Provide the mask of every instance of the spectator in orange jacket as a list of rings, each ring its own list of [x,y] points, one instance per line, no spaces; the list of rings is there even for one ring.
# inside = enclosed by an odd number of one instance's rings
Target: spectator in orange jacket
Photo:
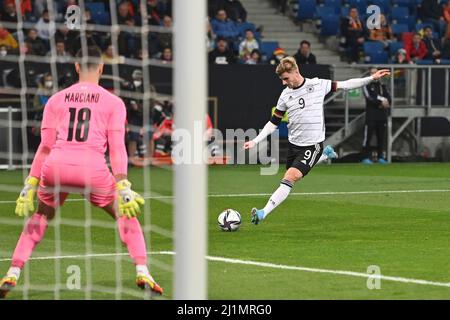
[[[426,46],[419,33],[415,33],[413,36],[412,42],[411,42],[405,46],[406,51],[407,55],[407,59],[416,62],[420,60],[424,59],[428,52]]]

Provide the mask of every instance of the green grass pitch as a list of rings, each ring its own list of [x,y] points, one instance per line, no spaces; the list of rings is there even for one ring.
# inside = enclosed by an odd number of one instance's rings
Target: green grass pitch
[[[450,295],[450,267],[450,164],[401,164],[364,166],[354,163],[350,165],[319,165],[302,181],[294,187],[292,195],[261,224],[256,226],[250,224],[250,208],[264,206],[270,194],[277,188],[284,170],[273,176],[260,176],[258,166],[224,166],[210,167],[208,209],[208,256],[275,264],[270,266],[210,260],[208,264],[208,298],[213,299],[448,299]],[[59,254],[76,256],[71,258],[29,261],[27,272],[31,283],[27,299],[54,299],[53,285],[59,278],[61,299],[84,299],[86,285],[89,275],[86,271],[85,250],[85,228],[61,225],[60,233]],[[22,171],[2,172],[0,176],[2,191],[0,198],[0,273],[6,273],[11,255],[21,230],[20,219],[14,215],[14,202],[23,180]],[[123,299],[141,298],[143,293],[134,286],[134,268],[129,256],[91,257],[91,278],[94,286],[112,288],[110,293],[92,292],[91,299],[115,299],[116,275],[122,277]],[[152,275],[165,288],[165,297],[170,299],[173,294],[171,269],[173,256],[165,254],[151,254],[150,258]],[[170,198],[148,200],[154,226],[171,231],[173,216]],[[92,254],[106,254],[115,252],[116,235],[113,229],[92,227]],[[158,195],[171,196],[172,173],[170,169],[150,168],[151,191]],[[406,278],[403,282],[382,279],[380,289],[368,290],[367,278],[333,273],[338,270],[365,273],[370,265],[378,266],[383,276]],[[217,225],[217,215],[226,208],[234,208],[243,215],[243,224],[238,232],[221,232]],[[70,201],[61,209],[61,221],[84,222],[84,201]],[[45,238],[35,251],[33,257],[55,256],[55,228],[51,223]],[[159,232],[149,232],[152,252],[173,251],[172,239]],[[74,265],[79,266],[81,273],[81,289],[69,290],[65,285],[69,276],[67,268]],[[143,191],[143,169],[132,168],[129,175],[137,191]],[[92,209],[93,219],[112,223],[111,219],[99,209]],[[8,296],[12,299],[23,299],[23,276],[19,288]],[[279,266],[312,268],[308,271],[284,268]],[[427,280],[433,283],[419,284],[409,279]],[[7,184],[15,188],[14,192],[4,191]],[[413,192],[393,193],[388,191],[414,190]],[[120,261],[120,270],[115,267],[115,261]],[[331,270],[326,273],[316,272],[320,269]],[[73,194],[70,199],[78,198]]]

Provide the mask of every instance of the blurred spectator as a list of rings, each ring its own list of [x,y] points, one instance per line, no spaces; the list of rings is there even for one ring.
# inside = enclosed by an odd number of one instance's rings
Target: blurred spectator
[[[219,10],[224,8],[224,1],[226,0],[208,0],[208,17],[213,18]]]
[[[64,41],[60,40],[56,40],[55,44],[56,58],[56,62],[61,63],[66,63],[68,62],[70,58],[70,54],[65,50],[65,45]],[[52,54],[51,49],[47,54],[48,57],[52,56]]]
[[[74,56],[78,50],[74,48],[75,43],[78,36],[78,32],[73,30],[69,30],[67,26],[63,25],[58,28],[58,29],[55,34],[55,41],[61,41],[65,43],[65,49],[70,55]]]
[[[113,47],[110,43],[102,55],[102,59],[105,64],[119,64],[124,62],[124,57],[120,55],[114,55],[113,51]]]
[[[45,41],[48,42],[51,37],[53,37],[56,31],[55,29],[51,31],[50,28],[50,21],[49,14],[48,10],[44,10],[40,18],[36,24],[35,27],[38,33],[38,36]]]
[[[218,39],[216,48],[210,52],[209,53],[209,63],[212,64],[233,64],[236,62],[236,58],[233,53],[228,47],[228,43],[226,39],[222,38]]]
[[[14,0],[7,0],[3,2],[3,7],[0,13],[1,21],[6,22],[15,23],[15,25],[18,21],[17,13],[16,9],[15,2]],[[15,33],[16,29],[15,28],[7,27],[8,31],[11,33]]]
[[[22,0],[20,1],[21,7],[21,12],[22,16],[29,16],[32,12],[33,9],[32,6],[31,0]]]
[[[33,106],[30,112],[30,119],[33,120],[32,126],[29,129],[31,134],[29,135],[31,147],[34,150],[36,150],[39,144],[40,140],[40,125],[42,120],[44,108],[52,93],[53,85],[53,79],[51,73],[46,73],[42,75],[38,82],[38,88],[33,100]]]
[[[429,23],[433,25],[433,29],[441,35],[443,34],[445,27],[445,20],[443,16],[443,9],[438,0],[422,0],[421,7],[419,11],[421,14],[422,21],[425,23]]]
[[[278,65],[281,60],[286,57],[287,57],[287,55],[284,49],[280,47],[278,47],[273,51],[273,55],[272,56],[269,60],[269,63],[273,65]]]
[[[426,45],[422,39],[419,33],[415,33],[411,42],[406,44],[405,43],[405,47],[407,55],[408,60],[410,60],[414,62],[418,62],[416,61],[421,60],[427,55],[427,50]]]
[[[369,37],[368,39],[372,41],[379,41],[383,43],[386,49],[389,45],[389,44],[394,38],[391,27],[388,22],[384,14],[380,14],[380,28],[376,28],[372,29],[369,30]]]
[[[135,20],[133,16],[130,12],[130,9],[128,1],[123,1],[119,3],[117,13],[117,20],[118,24],[132,26],[136,25],[135,24]]]
[[[275,5],[277,8],[277,14],[278,12],[284,15],[286,14],[287,4],[288,1],[286,0],[275,0]]]
[[[431,27],[428,26],[424,28],[424,36],[423,40],[425,44],[427,49],[427,53],[424,59],[431,60],[432,60],[437,63],[441,62],[440,61],[441,55],[441,44],[439,40],[433,38],[433,31]]]
[[[142,100],[132,99],[127,101],[127,109],[128,131],[128,151],[129,157],[133,157],[137,154],[139,154],[140,148],[139,148],[144,142],[144,135],[148,134],[147,138],[149,141],[147,148],[147,156],[151,156],[153,154],[154,144],[152,138],[153,133],[151,121],[150,117],[149,122],[151,123],[147,123],[147,131],[144,126],[144,116]],[[127,89],[136,93],[142,94],[144,92],[142,71],[138,69],[133,71],[131,78],[132,81]]]
[[[442,49],[442,59],[450,59],[450,34],[447,34],[443,40]]]
[[[345,39],[345,46],[348,50],[350,55],[350,60],[355,63],[359,62],[360,52],[365,39],[366,33],[364,26],[359,17],[358,10],[356,7],[351,7],[349,12],[349,16],[343,19],[341,25],[341,34]]]
[[[239,54],[240,58],[244,61],[247,61],[250,57],[251,52],[255,49],[259,49],[259,45],[257,41],[254,37],[253,31],[251,29],[247,29],[245,39],[240,43],[239,48]]]
[[[446,36],[446,35],[450,34],[450,0],[444,5],[443,10],[443,16],[446,23],[447,24],[446,29],[444,36],[445,38]]]
[[[6,46],[4,45],[0,45],[0,57],[4,57],[8,54],[8,50]]]
[[[410,63],[410,59],[409,61],[406,50],[404,48],[400,48],[396,53],[394,58],[393,61],[394,63],[399,64],[408,64]]]
[[[167,63],[172,62],[173,59],[172,54],[172,49],[169,47],[165,47],[162,52],[161,59],[163,63]]]
[[[239,23],[247,21],[246,20],[247,16],[247,12],[240,1],[238,0],[225,0],[224,3],[224,8],[226,12],[228,17],[232,20]]]
[[[245,62],[246,64],[255,65],[260,64],[261,62],[261,54],[259,50],[258,49],[253,49],[250,55],[250,58],[246,61]]]
[[[4,28],[2,24],[0,24],[0,46],[4,47],[4,49],[8,52],[14,51],[18,50],[18,44],[17,42],[11,33],[5,28]]]
[[[168,47],[172,47],[172,43],[173,33],[171,32],[162,32],[158,34],[159,42],[159,46],[162,48]],[[164,27],[172,29],[173,25],[173,22],[171,17],[166,15],[163,19],[163,25]]]
[[[212,29],[211,24],[209,20],[207,20],[207,28],[206,41],[206,45],[209,53],[211,51],[215,48],[215,42],[217,37],[213,30]]]
[[[298,65],[307,64],[317,64],[316,58],[314,54],[311,53],[311,45],[309,41],[303,40],[300,44],[300,46],[297,52],[294,56],[295,59]]]
[[[158,0],[147,0],[147,6],[148,24],[151,25],[158,25],[158,26],[162,24],[162,20],[164,16],[165,14],[166,16],[166,9],[164,3]]]
[[[370,143],[373,135],[375,132],[377,139],[377,154],[378,162],[382,164],[387,163],[383,155],[386,133],[388,109],[391,103],[391,97],[387,87],[379,81],[374,81],[364,87],[363,90],[366,101],[366,122],[364,130],[363,147],[363,158],[362,162],[366,164],[372,164],[371,156]],[[370,74],[372,75],[377,72],[377,68],[370,68]]]
[[[26,54],[37,55],[45,55],[47,51],[46,46],[44,42],[38,35],[38,34],[37,30],[33,28],[28,31],[28,35],[25,40],[26,50]]]
[[[35,17],[39,17],[41,16],[43,11],[46,9],[47,1],[48,0],[33,0],[33,12]],[[63,16],[66,12],[64,9]],[[73,0],[75,1],[77,0]]]
[[[231,40],[232,41],[238,37],[239,35],[239,31],[235,23],[227,18],[227,16],[226,11],[222,9],[217,12],[216,16],[211,22],[212,28],[215,34],[219,37],[225,38],[230,41]]]
[[[128,57],[134,57],[136,50],[136,39],[134,34],[130,32],[124,31],[120,31],[118,38],[119,54]],[[118,7],[118,24],[130,26],[130,27],[135,26],[136,22],[130,12],[130,5],[128,1],[121,1]]]

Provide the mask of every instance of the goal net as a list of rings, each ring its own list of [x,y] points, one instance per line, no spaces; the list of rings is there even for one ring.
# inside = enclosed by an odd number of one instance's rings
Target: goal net
[[[94,44],[102,49],[105,67],[99,84],[123,99],[127,109],[127,126],[126,141],[129,157],[129,178],[135,191],[143,195],[146,201],[139,216],[147,247],[150,273],[165,290],[165,294],[157,299],[171,298],[174,258],[172,220],[173,193],[171,168],[168,161],[170,156],[170,127],[173,121],[172,74],[172,14],[171,1],[87,1],[22,1],[3,1],[3,5],[18,21],[0,21],[1,27],[16,42],[9,46],[0,44],[0,191],[0,273],[6,273],[11,263],[11,257],[26,220],[14,215],[17,197],[29,172],[30,166],[40,141],[40,127],[44,106],[50,96],[78,81],[74,65],[76,52]],[[115,221],[100,209],[93,207],[85,198],[90,190],[66,190],[62,186],[54,192],[72,192],[50,223],[44,238],[35,249],[31,258],[24,268],[17,286],[7,297],[14,299],[147,299],[154,297],[136,287],[134,264],[120,238]],[[86,153],[86,158],[78,161],[90,161]]]

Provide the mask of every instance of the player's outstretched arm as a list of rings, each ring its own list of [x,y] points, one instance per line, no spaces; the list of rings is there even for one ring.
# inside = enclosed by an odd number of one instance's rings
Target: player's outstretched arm
[[[344,81],[337,81],[336,84],[336,89],[350,90],[353,89],[359,88],[364,86],[375,80],[378,80],[382,78],[390,75],[390,71],[387,69],[381,69],[383,70],[379,70],[371,76],[363,78],[357,78],[351,79]]]
[[[283,118],[285,111],[281,111],[276,109],[276,110],[272,117],[270,121],[266,123],[266,124],[256,138],[245,143],[243,147],[245,149],[251,149],[268,136],[275,132],[281,122],[282,117]]]
[[[244,144],[244,149],[250,149],[257,145],[260,142],[270,135],[279,127],[270,121],[266,123],[266,124],[257,137],[252,140],[249,141]]]

